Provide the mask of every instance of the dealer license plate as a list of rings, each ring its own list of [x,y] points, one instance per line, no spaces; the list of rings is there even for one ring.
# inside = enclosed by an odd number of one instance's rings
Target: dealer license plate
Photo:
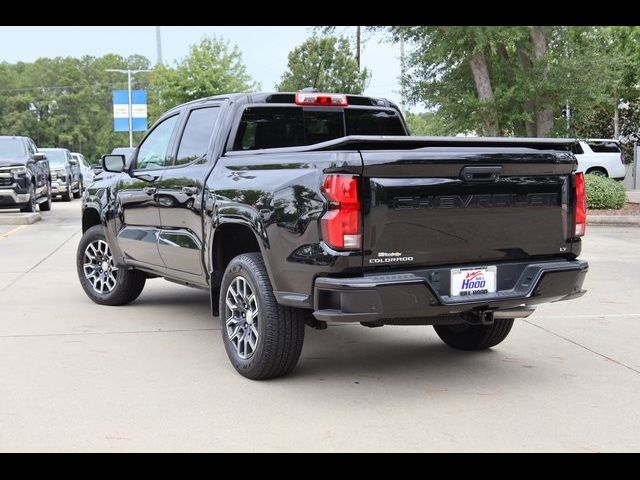
[[[481,267],[454,269],[451,270],[451,296],[472,296],[496,292],[496,278],[497,266],[487,266]]]

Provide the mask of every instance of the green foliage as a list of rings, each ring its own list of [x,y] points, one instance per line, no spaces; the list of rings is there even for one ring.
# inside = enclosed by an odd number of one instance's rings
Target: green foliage
[[[446,121],[436,112],[427,112],[418,114],[407,112],[405,116],[405,119],[411,135],[420,136],[451,136],[456,134],[455,130],[446,124]]]
[[[114,147],[128,146],[128,132],[113,132],[112,101],[112,89],[127,89],[127,75],[104,71],[110,69],[149,69],[151,65],[148,59],[137,54],[126,58],[118,55],[109,54],[101,57],[85,56],[81,58],[41,58],[32,63],[19,62],[15,64],[0,63],[0,135],[24,135],[32,137],[40,147],[65,147],[83,153],[89,162],[96,162],[102,154],[110,152]],[[216,38],[204,38],[199,44],[191,47],[189,55],[174,67],[158,66],[151,72],[134,75],[132,85],[133,89],[147,89],[149,93],[148,101],[149,125],[163,112],[176,105],[190,100],[215,94],[251,90],[257,88],[247,73],[238,49]],[[140,141],[145,132],[134,132],[134,144]]]
[[[199,44],[192,45],[187,56],[173,67],[161,65],[156,66],[151,74],[150,80],[152,85],[150,97],[150,115],[154,120],[165,111],[175,106],[188,101],[213,95],[240,92],[248,92],[257,90],[261,87],[252,80],[247,71],[246,67],[242,62],[242,56],[237,46],[232,47],[229,43],[215,37],[204,37]]]
[[[588,174],[585,178],[587,201],[588,208],[593,209],[620,209],[625,205],[626,199],[626,195],[622,183],[610,178],[596,175]]]
[[[575,111],[572,122],[572,135],[581,138],[612,138],[614,134],[614,111],[617,103],[619,107],[619,138],[623,144],[627,142],[626,154],[631,154],[631,144],[638,139],[638,133],[640,129],[640,100],[638,96],[640,92],[640,27],[628,26],[605,27],[598,31],[602,47],[610,59],[610,64],[609,74],[615,75],[615,80],[597,103]]]
[[[495,118],[500,135],[534,136],[536,132],[536,113],[550,110],[555,121],[546,135],[566,135],[566,122],[563,118],[563,108],[568,102],[576,112],[588,112],[594,104],[608,100],[619,75],[621,60],[604,41],[602,27],[541,27],[537,30],[543,35],[546,53],[538,58],[533,40],[534,27],[454,27],[432,26],[412,27],[387,27],[394,40],[405,39],[409,52],[407,59],[407,72],[404,79],[412,104],[423,103],[430,109],[437,110],[445,123],[458,132],[481,132],[486,118]],[[480,100],[474,78],[471,61],[477,53],[486,61],[493,99]]]
[[[282,75],[281,82],[275,87],[279,91],[295,92],[307,87],[314,87],[323,92],[334,92],[354,94],[361,94],[371,74],[364,68],[360,73],[347,38],[329,36],[327,37],[311,37],[288,54],[288,70]]]
[[[40,147],[64,147],[84,153],[86,160],[95,162],[99,156],[117,146],[128,145],[128,133],[112,132],[112,89],[126,89],[126,75],[105,72],[106,69],[139,68],[148,68],[150,64],[145,57],[135,55],[127,58],[117,55],[110,54],[102,57],[85,56],[80,58],[41,58],[32,63],[0,64],[0,135],[24,135],[32,137]],[[143,74],[134,77],[133,88],[148,88],[147,78]],[[141,138],[142,133],[134,133],[134,139]]]

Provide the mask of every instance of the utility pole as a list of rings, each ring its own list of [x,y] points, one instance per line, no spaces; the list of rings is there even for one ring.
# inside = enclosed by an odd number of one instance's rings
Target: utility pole
[[[163,63],[162,56],[162,50],[161,33],[160,26],[155,26],[156,32],[156,36],[157,58],[157,64],[160,65]]]
[[[401,71],[400,84],[401,90],[400,92],[401,96],[400,107],[402,115],[406,118],[405,105],[405,97],[406,93],[405,88],[405,59],[404,42],[403,38],[400,38],[400,67]]]
[[[357,26],[356,29],[356,59],[358,70],[359,71],[360,71],[361,63],[361,26]]]
[[[139,69],[135,70],[127,69],[107,69],[104,71],[108,72],[127,73],[128,89],[128,114],[129,136],[129,146],[133,148],[133,141],[132,118],[132,91],[131,86],[132,74],[140,73],[145,72],[149,72],[152,70],[144,69]]]

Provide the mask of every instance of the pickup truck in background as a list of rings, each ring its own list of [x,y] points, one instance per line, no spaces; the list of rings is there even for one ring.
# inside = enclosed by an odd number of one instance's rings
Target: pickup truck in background
[[[578,172],[608,177],[618,180],[624,180],[626,173],[625,158],[618,141],[611,139],[588,139],[577,141],[574,148],[574,153],[578,162]]]
[[[83,289],[96,304],[123,305],[139,297],[148,278],[159,277],[210,292],[213,315],[220,315],[224,345],[233,367],[247,378],[262,379],[284,375],[294,369],[302,349],[305,325],[323,330],[330,322],[355,322],[371,328],[386,325],[432,325],[445,344],[460,350],[485,349],[497,345],[509,334],[515,318],[529,317],[537,304],[581,297],[588,264],[578,258],[587,220],[583,173],[576,173],[575,141],[562,139],[411,137],[396,105],[384,99],[303,91],[296,93],[233,94],[206,98],[172,108],[156,122],[134,152],[130,165],[123,155],[103,155],[103,169],[114,174],[94,182],[83,197],[82,236],[77,252],[77,271]]]
[[[0,209],[9,208],[18,208],[23,212],[50,211],[52,204],[52,195],[51,178],[49,162],[44,152],[40,152],[31,138],[22,136],[0,136]]]

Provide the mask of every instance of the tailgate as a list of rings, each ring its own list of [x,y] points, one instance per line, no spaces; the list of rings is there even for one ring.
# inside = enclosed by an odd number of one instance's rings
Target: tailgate
[[[568,153],[526,148],[464,147],[454,148],[437,147],[417,150],[362,150],[364,211],[363,228],[364,268],[416,267],[428,265],[481,263],[547,256],[557,256],[571,251],[570,234],[573,227],[571,187],[571,175],[575,167],[575,157]]]

